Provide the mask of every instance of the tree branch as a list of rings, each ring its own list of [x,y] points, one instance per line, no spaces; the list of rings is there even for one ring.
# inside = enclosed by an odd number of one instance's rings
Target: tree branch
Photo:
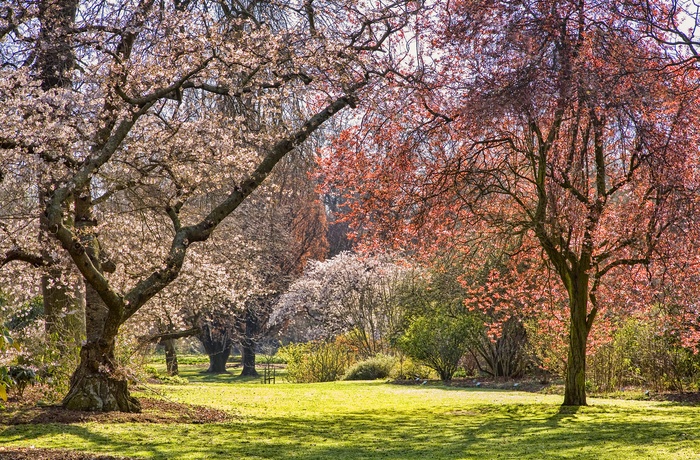
[[[202,330],[198,327],[194,327],[189,329],[175,332],[169,332],[156,334],[152,335],[147,335],[141,336],[137,339],[141,343],[153,343],[162,341],[182,338],[189,337],[199,334]]]
[[[177,277],[183,265],[187,249],[191,243],[204,241],[208,239],[216,227],[240,205],[267,177],[278,162],[287,154],[303,142],[326,121],[339,111],[354,104],[354,93],[366,84],[366,80],[362,80],[351,88],[348,93],[332,102],[305,122],[298,130],[274,144],[254,171],[245,179],[217,206],[197,224],[183,227],[176,231],[164,267],[156,271],[139,283],[125,295],[125,320],[135,313],[142,305],[168,285]]]

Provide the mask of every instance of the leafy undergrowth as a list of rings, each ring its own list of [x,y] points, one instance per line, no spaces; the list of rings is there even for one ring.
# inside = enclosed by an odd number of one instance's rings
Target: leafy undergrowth
[[[0,426],[0,447],[70,449],[94,454],[156,459],[292,459],[305,460],[333,458],[337,460],[381,458],[394,460],[412,458],[449,459],[523,458],[538,459],[673,459],[700,458],[700,412],[697,408],[669,402],[591,399],[591,406],[574,409],[561,409],[561,396],[490,388],[472,388],[440,385],[432,382],[426,385],[392,385],[381,382],[337,382],[318,384],[287,384],[263,385],[256,381],[238,381],[233,373],[215,381],[197,381],[196,369],[183,369],[189,372],[187,385],[158,385],[157,389],[171,401],[181,404],[207,407],[231,414],[227,421],[199,424],[176,421],[161,423],[94,421],[74,423],[44,423]],[[57,454],[56,459],[71,459]]]

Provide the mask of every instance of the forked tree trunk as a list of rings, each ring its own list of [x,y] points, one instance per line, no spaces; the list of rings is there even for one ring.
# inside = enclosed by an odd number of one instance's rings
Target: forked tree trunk
[[[209,354],[209,367],[205,373],[213,373],[218,374],[227,372],[226,367],[227,362],[230,355],[231,348],[230,345],[217,352]]]
[[[130,396],[125,378],[114,374],[114,355],[115,339],[120,319],[107,314],[106,307],[95,291],[88,288],[86,292],[85,309],[85,325],[86,341],[80,351],[80,364],[73,374],[69,391],[63,402],[64,407],[77,410],[138,412],[140,408],[139,402]],[[71,72],[74,67],[75,57],[72,48],[71,35],[79,0],[42,0],[39,4],[39,17],[40,27],[38,52],[36,58],[36,69],[42,78],[42,89],[71,88]],[[51,289],[51,282],[58,277],[51,273],[45,281],[44,293],[49,295],[48,324],[49,331],[56,326],[56,320],[66,309],[65,292]],[[96,225],[91,215],[90,190],[84,190],[83,196],[76,199],[75,224],[83,230]],[[92,232],[87,230],[83,241],[95,266],[100,266],[98,245]],[[42,218],[42,232],[46,232],[46,221]]]
[[[100,296],[91,285],[87,284],[85,293],[86,309],[86,342],[81,348],[79,365],[72,377],[69,391],[63,401],[63,406],[68,409],[88,411],[105,411],[140,412],[140,402],[129,395],[127,379],[118,371],[114,357],[116,338],[119,328],[123,321],[121,312],[109,309]],[[80,242],[98,270],[103,271],[103,257],[94,229],[96,222],[92,217],[91,190],[87,187],[75,197],[75,226],[82,238]]]
[[[87,411],[106,411],[140,412],[140,403],[130,395],[126,378],[114,372],[116,368],[114,357],[116,333],[118,329],[118,321],[109,315],[106,307],[96,292],[88,285],[86,295],[87,315],[87,341],[81,348],[79,365],[72,377],[69,391],[63,401],[63,406],[67,409]]]

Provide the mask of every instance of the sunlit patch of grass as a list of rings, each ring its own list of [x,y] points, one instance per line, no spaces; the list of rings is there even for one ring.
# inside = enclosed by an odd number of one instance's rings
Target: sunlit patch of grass
[[[336,460],[380,458],[481,459],[503,458],[560,459],[700,459],[700,412],[698,408],[659,402],[591,399],[592,406],[575,409],[560,409],[561,396],[518,392],[434,386],[400,386],[377,382],[337,382],[318,384],[289,384],[261,385],[258,381],[240,381],[235,373],[214,377],[198,374],[200,369],[183,365],[182,373],[191,382],[186,385],[157,385],[158,391],[171,400],[219,408],[237,415],[232,422],[217,424],[122,424],[28,425],[1,428],[0,445],[74,448],[87,451],[157,459],[272,459],[287,458],[303,460],[332,458]]]

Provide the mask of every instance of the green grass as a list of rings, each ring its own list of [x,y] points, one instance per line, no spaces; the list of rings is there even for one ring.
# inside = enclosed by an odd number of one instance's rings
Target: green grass
[[[219,424],[97,424],[0,426],[0,446],[28,446],[65,448],[154,459],[334,459],[521,459],[700,459],[700,408],[659,402],[591,399],[591,406],[573,410],[560,410],[561,396],[478,389],[461,389],[438,386],[401,386],[375,382],[339,382],[319,384],[291,384],[261,385],[258,380],[241,381],[235,374],[205,376],[192,366],[183,366],[183,373],[191,383],[184,385],[157,385],[157,389],[172,400],[215,407],[235,413],[235,421]]]

